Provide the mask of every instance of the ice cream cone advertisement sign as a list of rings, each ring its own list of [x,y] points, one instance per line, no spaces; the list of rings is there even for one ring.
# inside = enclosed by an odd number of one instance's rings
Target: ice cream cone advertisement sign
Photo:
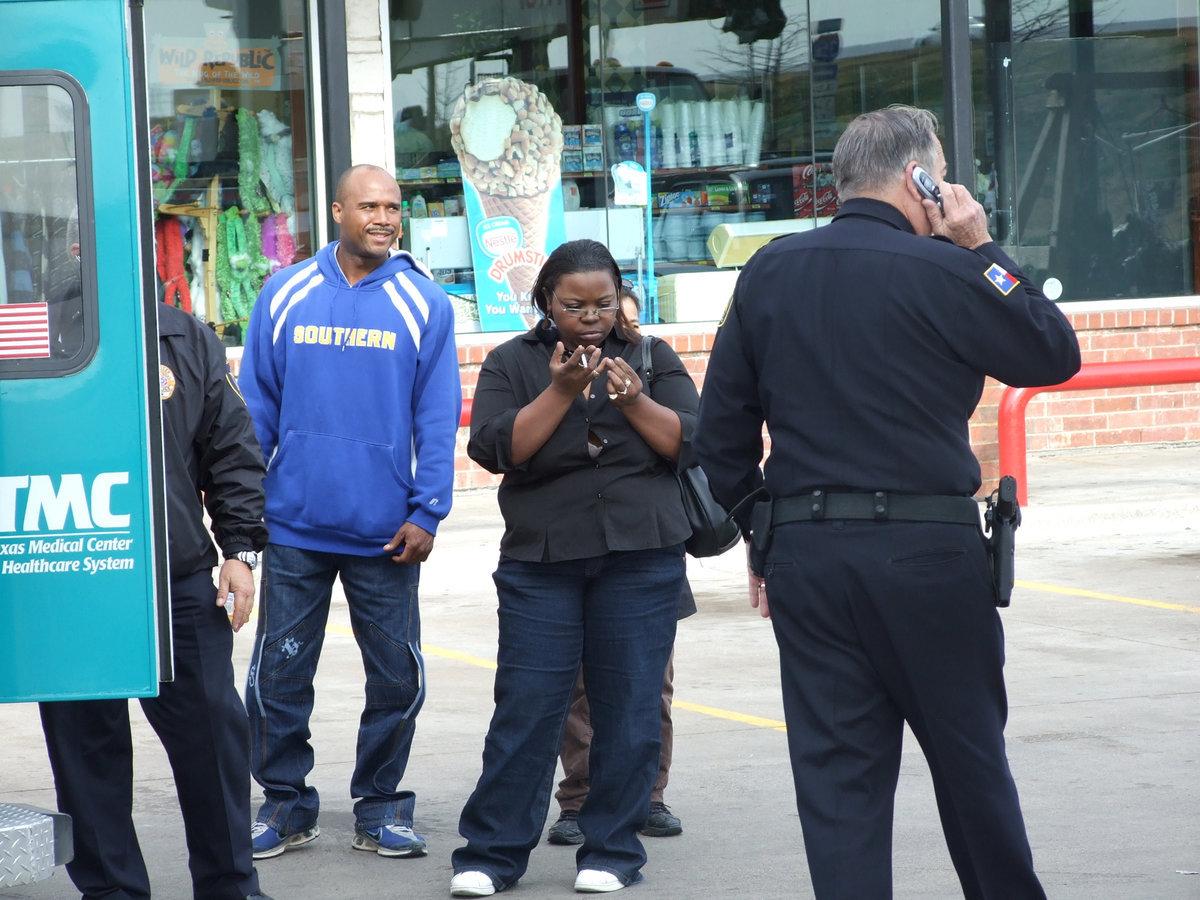
[[[560,173],[562,122],[544,95],[533,85],[511,77],[485,79],[465,89],[450,120],[451,142],[461,166],[472,247],[480,321],[484,331],[523,330],[541,318],[529,299],[536,276],[549,253],[566,239]]]

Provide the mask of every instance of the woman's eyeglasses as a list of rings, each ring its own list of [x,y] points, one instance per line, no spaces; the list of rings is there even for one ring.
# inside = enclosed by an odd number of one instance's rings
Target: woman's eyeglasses
[[[591,315],[602,316],[606,316],[615,315],[619,310],[619,305],[603,306],[568,306],[555,296],[554,299],[559,305],[563,312],[570,316],[580,318]]]

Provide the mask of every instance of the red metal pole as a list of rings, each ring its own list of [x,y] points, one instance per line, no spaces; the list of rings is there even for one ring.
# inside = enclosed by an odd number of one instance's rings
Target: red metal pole
[[[1046,391],[1063,390],[1082,390],[1100,388],[1187,383],[1200,381],[1200,357],[1189,357],[1105,362],[1084,364],[1078,373],[1063,384],[1041,389]]]
[[[473,399],[464,397],[462,401],[462,407],[460,417],[460,422],[459,427],[467,427],[470,425],[473,403]]]
[[[1084,364],[1076,375],[1061,384],[1042,387],[1008,387],[1003,391],[998,409],[999,463],[1001,475],[1012,474],[1018,481],[1018,503],[1025,504],[1027,500],[1026,431],[1025,413],[1028,402],[1038,393],[1063,391],[1200,382],[1200,357],[1133,360]]]
[[[1030,400],[1039,392],[1054,388],[1026,387],[1019,388],[1007,387],[1002,393],[998,408],[998,432],[999,466],[1001,475],[1011,475],[1016,479],[1018,488],[1018,504],[1025,505],[1027,501],[1026,428],[1026,408]]]

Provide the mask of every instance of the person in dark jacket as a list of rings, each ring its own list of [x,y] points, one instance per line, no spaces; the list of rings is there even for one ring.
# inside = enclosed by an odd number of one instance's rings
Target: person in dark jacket
[[[161,684],[159,696],[141,699],[143,711],[165,747],[174,774],[188,850],[194,897],[208,900],[262,898],[249,840],[250,786],[248,719],[233,680],[232,635],[246,623],[254,603],[254,569],[268,534],[262,519],[265,467],[250,417],[215,333],[190,315],[160,303],[158,313],[160,376],[168,510],[170,588],[175,681]],[[60,809],[73,817],[74,858],[66,870],[84,897],[150,898],[151,887],[132,819],[133,755],[127,699],[44,702],[39,705]],[[206,508],[224,560],[215,586],[211,575],[219,559],[203,519]]]
[[[934,115],[922,110],[895,106],[856,117],[839,139],[832,158],[842,208],[828,226],[774,241],[758,251],[741,271],[707,368],[694,447],[716,497],[729,508],[763,485],[774,503],[772,541],[751,579],[752,604],[771,619],[779,647],[791,762],[810,873],[817,899],[892,896],[892,817],[906,721],[928,760],[948,849],[966,898],[1043,898],[1003,740],[1007,711],[1003,635],[976,503],[982,477],[967,429],[987,376],[1018,386],[1059,384],[1081,365],[1077,339],[1067,319],[990,239],[984,211],[965,186],[948,183]],[[919,167],[934,178],[941,200],[925,199],[913,175]],[[770,454],[761,472],[764,421],[771,437]]]

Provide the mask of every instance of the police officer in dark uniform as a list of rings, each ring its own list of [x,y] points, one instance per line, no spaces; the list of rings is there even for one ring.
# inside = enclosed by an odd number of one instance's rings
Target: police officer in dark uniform
[[[224,347],[213,332],[189,314],[159,304],[160,381],[168,503],[169,561],[175,681],[160,685],[159,697],[141,699],[143,711],[165,747],[174,774],[188,849],[194,896],[206,900],[264,899],[252,861],[250,838],[249,734],[246,713],[233,681],[232,636],[248,619],[254,602],[253,570],[268,534],[262,520],[264,464],[250,417],[227,364]],[[150,883],[132,820],[133,762],[128,700],[42,702],[40,709],[60,809],[73,817],[74,858],[66,870],[86,898],[150,898]],[[224,558],[216,587],[211,576],[219,558],[203,521],[206,507]],[[232,594],[232,612],[227,616],[225,603]]]
[[[1060,383],[1080,368],[1079,346],[1070,324],[989,237],[984,211],[964,186],[947,183],[935,116],[921,109],[895,107],[858,116],[839,139],[832,160],[842,207],[829,226],[776,240],[758,251],[742,271],[708,363],[694,448],[716,495],[728,508],[762,485],[771,499],[739,519],[744,528],[772,539],[751,580],[752,604],[772,620],[780,655],[790,754],[811,879],[818,898],[890,898],[892,821],[905,721],[918,739],[930,767],[945,837],[966,898],[1042,898],[1003,739],[1007,711],[1002,628],[976,501],[981,471],[969,443],[968,420],[980,398],[986,374],[1017,387]],[[913,174],[919,167],[932,175],[925,197]],[[764,420],[772,441],[762,473]]]

